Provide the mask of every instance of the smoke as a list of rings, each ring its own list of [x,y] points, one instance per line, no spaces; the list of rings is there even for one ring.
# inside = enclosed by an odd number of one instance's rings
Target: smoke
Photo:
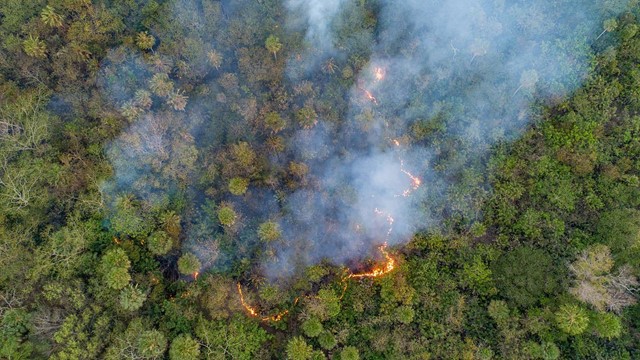
[[[173,62],[179,76],[170,73],[175,89],[190,88],[188,103],[183,112],[160,104],[166,97],[154,89],[153,102],[114,142],[107,151],[115,169],[115,178],[104,187],[113,195],[128,191],[159,207],[170,202],[159,195],[167,193],[183,199],[184,247],[199,254],[202,261],[220,268],[264,252],[261,261],[266,274],[273,277],[294,273],[298,267],[326,260],[347,265],[373,254],[380,243],[405,244],[415,232],[440,225],[445,217],[453,217],[464,226],[481,219],[477,201],[486,193],[484,160],[495,142],[515,139],[537,113],[533,101],[556,99],[571,93],[589,77],[595,53],[590,45],[602,30],[602,20],[621,14],[627,0],[588,4],[575,0],[512,2],[497,0],[318,1],[286,0],[287,21],[282,40],[304,33],[304,43],[289,54],[281,84],[295,98],[284,107],[267,103],[255,78],[273,81],[267,69],[279,66],[264,47],[264,40],[250,31],[261,11],[274,11],[266,5],[231,6],[226,2],[207,2],[205,17],[192,0],[176,1],[172,16],[186,40],[161,45],[156,54],[142,58],[115,56],[105,64],[104,90],[116,107],[129,110],[139,88],[149,89],[149,81],[173,66],[162,66],[162,46],[175,51],[185,44],[183,57]],[[260,136],[254,125],[262,107],[280,112],[285,118],[294,119],[301,109],[310,109],[319,114],[317,124],[286,132],[286,153],[271,157],[269,164],[260,163],[250,173],[225,165],[230,145],[247,140],[262,150]],[[296,186],[267,186],[253,182],[243,197],[226,194],[225,177],[242,176],[249,178],[285,167],[291,161],[305,164],[310,170]],[[266,245],[257,240],[257,226],[266,220],[277,221],[282,231],[281,239]],[[224,201],[242,216],[232,228],[222,228],[216,219],[216,210]],[[215,51],[222,57],[220,69],[207,66],[207,52]],[[274,99],[286,90],[270,85]],[[260,66],[245,66],[249,58]],[[311,84],[311,91],[299,90],[305,84]],[[269,19],[263,27],[276,29]],[[245,56],[237,65],[233,56]]]
[[[287,0],[287,6],[290,12],[295,15],[290,17],[291,20],[290,25],[294,30],[306,28],[306,41],[310,44],[325,51],[332,51],[334,47],[333,38],[331,30],[332,22],[335,17],[342,7],[344,0]]]
[[[550,99],[565,96],[578,87],[589,75],[594,55],[586,39],[595,39],[605,18],[618,15],[623,6],[612,2],[600,8],[577,1],[539,1],[532,3],[474,0],[434,1],[410,0],[406,1],[380,1],[370,8],[377,11],[376,39],[367,62],[360,70],[349,95],[348,116],[341,128],[333,131],[339,138],[329,138],[323,129],[304,132],[307,144],[297,144],[296,152],[304,154],[323,145],[336,150],[329,155],[312,161],[313,176],[319,181],[314,191],[304,190],[293,194],[287,202],[293,210],[285,223],[288,241],[279,251],[280,257],[267,266],[268,273],[276,277],[299,264],[315,263],[328,258],[339,265],[372,253],[381,242],[396,244],[408,241],[414,232],[437,225],[443,210],[452,198],[463,208],[465,199],[455,199],[460,179],[474,171],[485,172],[484,165],[475,165],[485,157],[494,141],[515,139],[534,115],[532,105],[534,98]],[[333,45],[346,40],[337,38],[345,32],[334,25],[343,23],[337,18],[364,4],[335,2],[289,1],[296,17],[302,6],[306,8],[307,38],[311,53],[333,52],[334,57],[345,58]],[[418,143],[396,146],[400,137],[416,134],[421,127],[432,127],[430,143]],[[422,180],[421,187],[407,196],[399,196],[410,184],[401,163]],[[364,37],[356,32],[349,39],[355,48]],[[465,148],[451,155],[450,143]],[[481,181],[473,183],[479,192],[485,191]],[[467,221],[481,220],[478,215],[471,215]],[[319,4],[327,7],[318,14]]]

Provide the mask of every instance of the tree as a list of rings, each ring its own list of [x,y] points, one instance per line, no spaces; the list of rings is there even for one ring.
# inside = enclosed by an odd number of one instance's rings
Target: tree
[[[297,336],[290,339],[287,345],[286,350],[287,359],[294,360],[306,360],[310,359],[313,352],[313,348],[309,345],[306,342],[302,337]]]
[[[242,360],[248,360],[255,359],[266,341],[270,338],[266,331],[259,326],[255,321],[241,317],[234,317],[229,322],[225,321],[209,321],[202,318],[199,320],[195,330],[197,336],[203,344],[203,352],[206,358],[230,358]]]
[[[100,272],[102,275],[107,286],[113,289],[118,290],[123,289],[128,284],[131,279],[129,272],[131,265],[130,261],[125,251],[120,248],[114,248],[107,251],[102,257],[100,265]]]
[[[357,348],[353,346],[346,346],[340,353],[340,360],[359,360],[360,358],[359,352]]]
[[[499,300],[491,300],[491,301],[488,307],[488,313],[490,317],[494,319],[500,328],[505,328],[509,321],[510,317],[510,311],[508,306],[505,301]]]
[[[141,356],[145,358],[160,358],[164,353],[167,347],[167,340],[163,333],[157,330],[147,330],[142,332],[138,338],[137,345],[137,349]]]
[[[617,19],[613,18],[611,18],[604,21],[603,26],[604,30],[599,34],[595,40],[597,40],[603,35],[607,32],[611,32],[616,30],[618,26],[618,24]]]
[[[56,13],[54,8],[49,5],[48,5],[42,10],[41,14],[41,18],[44,23],[52,27],[62,27],[63,23],[63,21],[62,16]]]
[[[119,302],[121,306],[124,310],[131,311],[135,311],[142,307],[143,304],[147,297],[147,295],[136,286],[130,284],[124,288],[120,291]]]
[[[165,231],[159,230],[151,234],[147,240],[146,244],[148,249],[153,255],[160,256],[165,255],[172,249],[173,245],[173,241]]]
[[[267,221],[259,225],[258,232],[258,236],[261,241],[267,242],[271,242],[276,240],[281,237],[281,232],[279,224],[273,221]]]
[[[246,168],[251,168],[256,160],[256,154],[249,144],[246,142],[240,142],[231,146],[231,154],[234,159],[241,167]]]
[[[247,179],[240,177],[233,177],[229,182],[228,188],[230,192],[234,195],[238,195],[239,196],[245,194],[248,188],[249,182]]]
[[[557,326],[561,330],[570,335],[574,335],[574,336],[582,334],[589,326],[589,317],[587,311],[581,307],[577,305],[565,304],[560,307],[555,314]]]
[[[188,96],[184,95],[184,92],[180,90],[176,91],[172,91],[167,95],[168,99],[167,100],[167,104],[177,111],[184,111],[187,104]]]
[[[24,50],[27,55],[33,57],[38,58],[42,58],[46,57],[46,44],[36,36],[29,35],[27,39],[24,40],[23,45]]]
[[[397,308],[396,308],[395,312],[397,320],[401,323],[405,324],[409,324],[413,321],[415,316],[415,312],[413,308],[409,306],[405,305],[404,305]]]
[[[302,327],[303,331],[307,337],[312,337],[310,338],[316,337],[323,331],[323,327],[322,324],[318,318],[313,317],[303,322]]]
[[[282,46],[280,42],[279,38],[273,35],[270,35],[266,40],[265,45],[266,49],[274,55],[274,59],[278,60],[277,59],[277,53],[281,50]]]
[[[200,355],[200,347],[199,343],[188,334],[181,334],[172,341],[171,346],[169,352],[169,356],[171,360],[197,360]]]
[[[621,335],[622,331],[622,324],[621,319],[617,316],[611,313],[607,313],[595,312],[591,318],[590,326],[593,331],[598,336],[605,339],[610,340],[617,338]]]
[[[156,40],[155,39],[152,35],[148,34],[149,33],[145,31],[143,32],[139,32],[136,37],[136,44],[140,49],[144,50],[148,50],[152,49],[155,44]]]
[[[173,211],[168,211],[161,215],[160,222],[165,232],[174,240],[178,240],[181,230],[181,217]]]
[[[155,73],[149,81],[149,87],[153,93],[157,95],[162,97],[166,97],[170,95],[173,91],[174,85],[172,81],[171,81],[166,73]]]
[[[196,255],[188,253],[181,256],[178,261],[178,268],[180,272],[185,275],[189,275],[200,271],[202,265]]]
[[[337,341],[334,335],[329,331],[326,330],[319,334],[318,338],[318,342],[322,348],[326,350],[330,350],[334,348],[337,344]]]
[[[8,103],[0,106],[0,150],[9,151],[11,152],[25,150],[37,150],[43,147],[51,137],[50,129],[56,122],[57,118],[46,111],[46,105],[49,101],[49,97],[48,93],[41,89],[27,92],[21,94]]]
[[[273,133],[277,133],[281,131],[285,128],[286,122],[277,112],[272,111],[266,114],[264,118],[264,126]]]
[[[569,290],[577,299],[590,304],[600,311],[607,309],[618,312],[624,307],[636,303],[634,295],[639,283],[628,265],[621,266],[616,273],[611,273],[614,263],[608,246],[599,244],[590,247],[581,253],[578,257],[569,267],[575,278],[575,284]]]
[[[231,205],[226,204],[222,204],[218,209],[217,213],[218,219],[223,226],[230,227],[234,225],[237,219],[237,215]]]
[[[222,57],[219,52],[216,51],[216,50],[212,50],[207,53],[207,57],[210,64],[218,71],[222,63]]]
[[[552,260],[548,254],[541,250],[528,247],[520,247],[502,256],[497,260],[494,268],[495,280],[495,284],[501,294],[511,301],[520,306],[524,307],[528,307],[540,300],[544,296],[553,294],[558,288],[559,269],[554,265]]]
[[[333,290],[329,289],[320,289],[316,297],[308,300],[307,307],[310,314],[322,320],[326,320],[336,316],[340,313],[341,307],[339,298]]]
[[[317,117],[318,117],[316,112],[313,108],[309,106],[305,106],[296,112],[296,118],[299,124],[305,129],[309,129],[313,127],[317,122]]]

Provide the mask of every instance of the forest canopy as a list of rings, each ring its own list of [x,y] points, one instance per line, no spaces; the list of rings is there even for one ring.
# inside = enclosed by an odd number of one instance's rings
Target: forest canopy
[[[374,0],[0,0],[0,268],[0,359],[639,359],[640,355],[640,10],[637,0],[616,0],[588,3],[576,0],[503,1],[499,0],[408,1]]]

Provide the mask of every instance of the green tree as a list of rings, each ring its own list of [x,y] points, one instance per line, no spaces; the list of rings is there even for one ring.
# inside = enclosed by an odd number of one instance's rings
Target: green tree
[[[167,340],[163,333],[157,330],[146,330],[139,335],[137,342],[137,349],[141,356],[145,358],[159,358],[163,355],[166,350],[167,346]]]
[[[558,281],[560,270],[554,265],[550,256],[545,252],[541,250],[528,247],[520,247],[500,257],[497,261],[494,268],[495,280],[495,284],[502,295],[519,306],[528,307],[539,301],[542,297],[550,295],[559,289]]]
[[[337,341],[334,335],[330,332],[326,330],[319,334],[318,338],[318,342],[322,348],[326,350],[330,350],[334,348],[337,344]]]
[[[595,40],[597,40],[603,35],[607,32],[611,32],[616,30],[618,26],[618,22],[616,18],[612,18],[605,20],[603,24],[603,31],[597,36]]]
[[[159,230],[151,234],[147,240],[146,244],[148,249],[153,255],[160,256],[165,255],[172,249],[173,245],[173,241],[165,231]]]
[[[178,261],[178,268],[180,272],[185,275],[189,275],[194,273],[200,271],[202,265],[196,255],[188,253],[181,256]]]
[[[310,359],[313,352],[313,348],[309,345],[306,342],[302,337],[297,336],[290,339],[287,344],[286,351],[287,359],[294,360],[306,360]]]
[[[316,337],[323,331],[323,327],[322,324],[318,318],[313,317],[303,322],[302,327],[303,331],[307,337],[312,337],[310,338]]]
[[[145,31],[143,32],[139,32],[136,37],[136,44],[140,49],[145,50],[150,50],[154,46],[156,41],[154,37],[152,35],[148,34],[149,33]]]
[[[120,291],[119,302],[121,306],[124,310],[131,311],[135,311],[142,307],[143,303],[147,299],[147,295],[141,290],[136,286],[130,284],[124,288]]]
[[[258,232],[258,236],[261,241],[267,242],[271,242],[276,240],[281,237],[281,232],[279,224],[273,221],[267,221],[259,225]]]
[[[318,116],[316,112],[313,108],[309,106],[305,106],[295,113],[296,119],[300,125],[305,129],[309,129],[313,127],[317,122]]]
[[[62,27],[63,23],[63,19],[61,15],[57,14],[54,8],[49,5],[47,5],[41,12],[41,18],[44,23],[52,27]]]
[[[340,359],[343,360],[359,360],[360,358],[359,352],[357,348],[353,346],[346,346],[340,353]]]
[[[236,213],[233,208],[229,205],[222,204],[218,209],[217,213],[218,219],[223,226],[230,227],[234,225],[238,217]]]
[[[163,97],[167,97],[173,92],[174,86],[173,82],[169,78],[167,74],[163,73],[155,73],[149,81],[149,87],[153,93],[159,96]]]
[[[279,132],[283,130],[286,126],[286,122],[277,112],[273,112],[273,111],[266,114],[264,118],[264,126],[274,134]]]
[[[404,305],[397,308],[396,307],[395,314],[397,319],[400,323],[407,324],[411,323],[414,319],[415,315],[415,312],[413,308],[409,306],[405,305]]]
[[[556,322],[559,329],[570,335],[580,335],[589,327],[589,317],[587,311],[581,307],[577,305],[566,304],[561,306],[555,314]]]
[[[169,352],[169,356],[171,360],[197,360],[200,355],[200,347],[199,343],[188,334],[182,334],[173,339]]]
[[[107,251],[102,257],[100,265],[100,271],[107,286],[110,288],[117,290],[123,289],[131,281],[131,276],[129,272],[131,265],[130,261],[125,251],[120,248],[115,248]]]
[[[178,240],[181,230],[181,217],[173,211],[168,211],[163,213],[160,218],[160,222],[165,232],[174,240]]]
[[[610,313],[597,312],[592,314],[590,325],[591,328],[596,335],[602,338],[609,340],[620,337],[623,328],[621,320],[618,316]]]
[[[277,59],[277,53],[281,50],[282,46],[280,42],[279,38],[273,35],[271,35],[266,39],[265,44],[265,48],[274,55],[274,59],[278,60]]]
[[[255,359],[257,354],[270,337],[265,330],[260,327],[255,321],[241,317],[234,317],[229,322],[223,321],[209,321],[202,318],[199,320],[195,330],[197,336],[207,349],[206,355],[210,358],[222,358],[227,357],[235,359],[246,360]]]
[[[228,188],[230,192],[234,195],[238,195],[239,196],[245,194],[248,188],[249,182],[247,179],[240,177],[233,177],[229,182]]]
[[[36,36],[29,35],[27,39],[24,40],[23,45],[24,50],[26,54],[32,57],[38,58],[42,58],[46,57],[46,52],[47,50],[45,42],[41,40]]]

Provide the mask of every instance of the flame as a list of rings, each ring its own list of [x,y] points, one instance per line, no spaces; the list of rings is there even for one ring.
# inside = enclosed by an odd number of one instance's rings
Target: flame
[[[192,274],[195,281],[196,279],[197,281],[199,274],[199,272],[197,271]]]
[[[339,299],[343,299],[349,284],[348,280],[352,279],[375,278],[383,276],[393,271],[396,267],[396,261],[387,250],[388,246],[387,242],[390,238],[392,233],[395,220],[391,213],[381,210],[376,207],[374,213],[380,216],[384,216],[388,225],[386,241],[377,248],[385,258],[385,262],[369,271],[358,273],[351,272],[347,269],[342,277],[343,289],[342,293]],[[282,320],[285,315],[289,313],[289,309],[275,314],[267,316],[261,316],[257,308],[251,306],[245,300],[240,283],[236,283],[241,303],[247,312],[249,316],[258,318],[262,321],[272,321],[276,322]],[[404,190],[399,196],[407,197],[421,186],[422,180],[405,169],[404,160],[400,157],[400,171],[408,177],[411,182],[410,187]],[[364,93],[366,97],[376,105],[378,105],[378,101],[369,90],[362,87],[357,87]],[[374,74],[376,81],[380,81],[384,79],[385,73],[384,69],[379,67],[374,69]],[[392,142],[397,147],[401,147],[401,142],[397,139],[393,139]],[[361,231],[361,224],[354,225],[356,231]],[[293,306],[297,305],[299,298],[295,298]]]
[[[402,192],[401,196],[406,197],[407,197],[414,191],[418,189],[421,185],[422,181],[419,177],[415,176],[404,168],[404,162],[402,159],[400,162],[400,171],[409,177],[411,181],[411,186],[407,189],[406,189]],[[400,196],[401,195],[396,195],[396,196]]]
[[[376,81],[380,81],[384,79],[386,72],[382,67],[376,67],[374,70],[374,76]]]
[[[396,266],[395,258],[391,257],[387,250],[386,250],[388,246],[386,242],[378,248],[385,258],[385,264],[368,272],[358,273],[350,273],[342,278],[342,283],[344,284],[342,293],[339,299],[341,300],[344,296],[348,287],[348,279],[353,278],[361,279],[364,278],[374,278],[382,276],[394,270]],[[288,314],[290,310],[285,310],[276,314],[265,316],[261,316],[256,308],[248,304],[245,300],[240,283],[238,281],[237,286],[241,304],[247,312],[249,316],[257,318],[264,322],[269,321],[277,322],[282,320],[284,316]],[[298,304],[300,298],[296,297],[293,304],[294,306]],[[388,220],[391,224],[394,220],[389,215]]]
[[[378,102],[375,96],[373,96],[371,92],[368,90],[364,88],[359,89],[363,92],[368,100],[370,100],[373,104],[378,105]]]
[[[256,309],[252,307],[248,304],[245,301],[241,287],[240,283],[237,283],[237,287],[240,298],[241,303],[244,308],[246,309],[250,316],[254,317],[258,317],[258,313]]]
[[[379,247],[380,252],[382,253],[386,260],[385,265],[375,268],[371,272],[357,273],[353,273],[349,274],[346,278],[372,278],[379,277],[388,273],[394,270],[395,266],[395,261],[386,250],[387,246],[387,243],[385,243]]]
[[[256,308],[251,306],[245,301],[244,297],[240,283],[237,283],[237,287],[240,298],[241,303],[247,312],[251,317],[259,317],[261,321],[265,322],[266,321],[272,321],[276,322],[281,320],[285,315],[289,313],[289,310],[285,310],[276,314],[262,317],[260,317],[259,312]],[[294,305],[298,303],[299,298],[295,298]]]
[[[114,243],[119,244],[122,242],[116,237],[113,237],[113,239]]]

